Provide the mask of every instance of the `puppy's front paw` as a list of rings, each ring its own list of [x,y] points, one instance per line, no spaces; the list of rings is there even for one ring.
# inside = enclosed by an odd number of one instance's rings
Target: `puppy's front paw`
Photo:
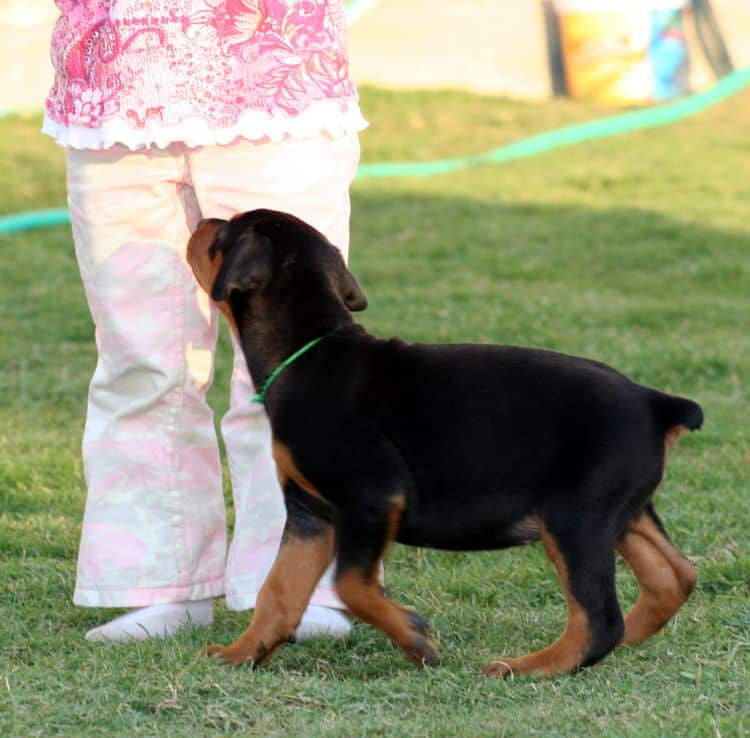
[[[439,653],[436,645],[430,635],[429,626],[425,618],[415,611],[408,611],[407,617],[411,629],[417,634],[412,640],[410,646],[406,649],[408,657],[419,666],[437,666],[439,662]]]
[[[219,660],[228,665],[237,666],[248,662],[251,667],[256,665],[256,661],[252,657],[246,650],[234,644],[230,646],[225,646],[218,644],[211,644],[205,649],[204,654],[211,658]]]

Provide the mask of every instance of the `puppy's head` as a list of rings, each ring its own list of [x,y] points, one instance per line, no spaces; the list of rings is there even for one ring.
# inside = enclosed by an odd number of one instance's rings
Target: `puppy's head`
[[[267,316],[295,305],[302,311],[330,316],[338,311],[351,312],[365,309],[367,301],[359,285],[347,268],[339,251],[316,229],[292,215],[272,210],[254,210],[236,216],[230,220],[212,219],[201,221],[188,242],[188,261],[199,283],[234,324],[242,316]]]

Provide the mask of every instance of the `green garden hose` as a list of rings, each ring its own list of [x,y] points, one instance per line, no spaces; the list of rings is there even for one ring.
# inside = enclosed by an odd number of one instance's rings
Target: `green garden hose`
[[[424,162],[389,162],[360,165],[356,179],[394,177],[420,177],[437,175],[489,164],[497,164],[541,154],[551,150],[589,141],[668,124],[691,116],[719,103],[750,85],[750,66],[729,74],[710,88],[672,103],[626,113],[557,129],[475,155]],[[62,208],[21,213],[0,218],[0,235],[61,224],[69,222],[67,211]]]
[[[416,177],[447,173],[487,164],[495,164],[537,155],[552,150],[588,141],[643,129],[665,125],[691,116],[724,100],[750,85],[750,67],[729,74],[708,89],[672,103],[626,113],[557,129],[527,138],[514,143],[471,156],[424,162],[392,162],[361,165],[357,173],[357,179],[377,177]]]
[[[57,208],[24,212],[0,217],[0,236],[33,229],[50,227],[69,223],[69,215],[67,210],[63,208]]]

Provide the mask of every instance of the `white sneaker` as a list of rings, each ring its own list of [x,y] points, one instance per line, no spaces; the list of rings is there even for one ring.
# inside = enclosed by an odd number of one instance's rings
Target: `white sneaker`
[[[350,634],[352,627],[349,617],[340,610],[328,607],[310,605],[304,613],[296,632],[296,640],[299,642],[321,637],[327,637],[337,639],[345,638]]]
[[[213,599],[200,600],[156,605],[134,609],[127,613],[89,631],[85,635],[86,640],[93,641],[118,642],[130,640],[145,640],[149,638],[163,638],[172,636],[181,628],[189,624],[210,625],[213,620]]]

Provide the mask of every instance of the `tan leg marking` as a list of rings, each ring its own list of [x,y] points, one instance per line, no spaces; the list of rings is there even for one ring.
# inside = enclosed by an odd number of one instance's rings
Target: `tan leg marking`
[[[208,647],[207,652],[209,656],[220,658],[226,663],[236,666],[247,661],[260,666],[280,645],[293,639],[303,613],[321,576],[333,558],[334,548],[334,536],[332,527],[328,527],[322,536],[309,539],[290,538],[282,542],[274,564],[259,594],[251,624],[239,639],[227,647],[215,644]]]
[[[568,578],[567,567],[554,539],[543,526],[541,533],[546,552],[556,569],[566,596],[568,611],[568,620],[565,632],[555,643],[545,649],[516,658],[499,658],[483,667],[484,675],[506,677],[515,674],[550,676],[556,674],[570,671],[580,664],[583,660],[591,640],[590,626],[586,612],[571,593]]]
[[[625,634],[622,642],[629,645],[641,643],[664,626],[688,598],[697,581],[697,573],[694,567],[663,534],[648,514],[643,513],[629,527],[628,531],[616,548],[633,571],[639,583],[640,593],[635,605],[625,618]]]
[[[393,499],[393,504],[389,517],[387,537],[381,556],[374,564],[370,572],[364,573],[356,569],[347,570],[337,576],[336,583],[337,592],[352,614],[382,631],[392,639],[412,662],[420,666],[427,665],[435,665],[438,661],[437,647],[428,634],[426,621],[417,613],[397,605],[385,595],[378,579],[380,564],[390,542],[395,536],[405,504],[403,497],[398,497]]]
[[[330,504],[318,490],[305,476],[298,468],[290,450],[286,445],[275,439],[272,440],[272,454],[276,463],[277,473],[280,484],[283,489],[288,479],[290,479],[309,494],[327,504]]]

